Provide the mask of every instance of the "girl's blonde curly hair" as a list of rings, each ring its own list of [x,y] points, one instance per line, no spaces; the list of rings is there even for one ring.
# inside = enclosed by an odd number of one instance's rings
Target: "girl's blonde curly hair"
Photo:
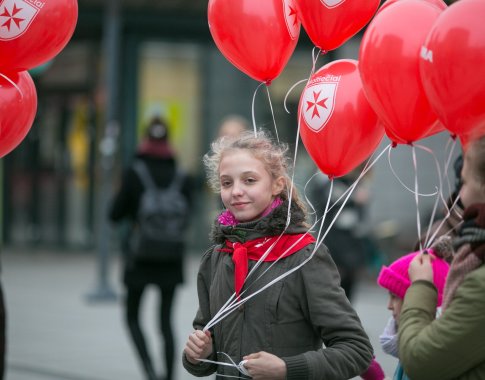
[[[274,142],[271,138],[264,130],[258,131],[246,131],[235,137],[222,136],[212,143],[210,151],[204,155],[203,161],[207,171],[208,182],[211,187],[216,193],[220,193],[221,188],[219,174],[219,166],[224,153],[235,150],[247,150],[256,158],[260,160],[274,180],[282,176],[285,180],[285,186],[283,191],[279,196],[284,200],[288,200],[291,186],[291,179],[289,172],[291,167],[288,155],[288,145],[284,143]],[[292,201],[297,203],[305,211],[304,205],[299,196],[297,189],[293,185],[292,196]]]

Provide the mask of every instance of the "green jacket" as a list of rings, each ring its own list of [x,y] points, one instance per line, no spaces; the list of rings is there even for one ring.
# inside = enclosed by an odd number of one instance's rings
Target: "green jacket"
[[[432,283],[425,281],[417,281],[411,285],[406,294],[400,318],[399,331],[399,354],[401,362],[407,375],[413,380],[485,380],[485,264],[468,274],[457,290],[451,303],[439,319],[434,320],[437,301],[437,292]]]
[[[311,260],[290,275],[280,280],[261,293],[249,300],[213,327],[214,352],[224,352],[237,364],[247,354],[264,351],[280,356],[287,364],[287,380],[315,379],[336,380],[348,379],[361,373],[368,367],[373,355],[372,347],[359,319],[339,285],[339,274],[326,248],[322,246]],[[193,323],[194,329],[202,329],[234,292],[233,278],[234,270],[231,254],[220,252],[216,247],[207,252],[202,259],[198,276],[199,309]],[[219,226],[213,235],[215,242],[220,243],[226,239],[242,242],[264,236],[273,236],[284,227],[286,218],[286,207],[276,209],[267,217],[255,222],[242,224],[233,227]],[[263,262],[255,273],[248,278],[243,290],[247,289],[246,296],[285,272],[296,267],[311,255],[314,243],[303,249],[277,262]],[[195,376],[207,376],[216,371],[220,374],[238,376],[238,371],[230,367],[204,363],[192,366],[184,357],[183,361],[186,369]],[[287,233],[300,233],[308,231],[302,222],[302,211],[294,210],[291,224]],[[209,359],[224,362],[230,361],[222,353]],[[250,271],[256,262],[250,261]]]

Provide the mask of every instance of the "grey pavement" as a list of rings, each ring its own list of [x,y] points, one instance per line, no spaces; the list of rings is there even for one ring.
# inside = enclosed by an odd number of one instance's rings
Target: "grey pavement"
[[[20,250],[2,252],[2,279],[7,305],[7,334],[8,344],[6,380],[142,380],[143,376],[128,338],[123,322],[121,298],[122,291],[119,280],[119,262],[114,258],[111,262],[108,281],[119,296],[115,302],[88,303],[85,297],[96,289],[97,281],[96,259],[94,253],[54,253]],[[378,345],[378,337],[390,315],[386,308],[387,294],[367,278],[360,282],[354,305],[373,343],[377,359],[391,378],[397,361],[383,353]],[[182,350],[186,338],[191,331],[191,322],[197,307],[195,282],[199,256],[189,254],[186,266],[186,283],[177,290],[173,320],[176,331],[178,350]],[[152,289],[148,289],[142,309],[143,320],[151,349],[161,358],[158,335],[155,319],[157,304],[157,293]],[[176,372],[176,380],[193,379],[178,362]],[[161,360],[157,364],[161,373]]]

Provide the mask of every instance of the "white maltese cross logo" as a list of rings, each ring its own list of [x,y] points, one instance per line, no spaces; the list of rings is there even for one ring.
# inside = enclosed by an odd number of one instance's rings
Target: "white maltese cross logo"
[[[338,83],[336,82],[329,82],[321,83],[317,82],[316,84],[307,87],[302,97],[301,110],[304,116],[304,120],[308,127],[314,131],[317,132],[324,128],[333,112],[334,106],[334,101]]]
[[[28,3],[23,0],[0,0],[0,40],[6,41],[14,39],[22,35],[26,31],[38,12],[40,10],[30,3]]]

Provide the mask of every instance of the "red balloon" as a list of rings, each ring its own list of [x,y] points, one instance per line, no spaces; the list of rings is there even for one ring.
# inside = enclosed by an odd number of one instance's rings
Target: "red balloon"
[[[446,130],[442,123],[438,120],[436,120],[436,121],[428,131],[421,137],[422,139],[433,136]],[[385,128],[385,132],[388,138],[395,144],[408,144],[408,142],[404,140],[403,140],[394,134],[392,130],[387,129],[384,127]]]
[[[297,44],[300,31],[300,22],[297,16],[295,7],[292,0],[210,0],[208,7],[208,17],[210,32],[217,46],[223,55],[237,68],[257,81],[269,83],[281,73],[291,56]]]
[[[421,0],[399,0],[378,13],[369,25],[362,39],[359,56],[359,66],[365,92],[370,103],[384,124],[387,131],[392,131],[391,139],[397,137],[408,144],[428,135],[436,121],[437,117],[430,105],[422,86],[419,71],[419,53],[422,45],[434,22],[442,11],[438,7]]]
[[[379,6],[380,0],[294,0],[304,28],[314,45],[320,49],[325,51],[329,51],[338,48],[363,28],[369,22]]]
[[[50,60],[62,50],[70,39],[74,31],[78,14],[77,0],[2,0],[0,4],[0,68],[9,71],[19,71],[31,69]]]
[[[331,177],[338,177],[346,174],[355,168],[371,155],[381,141],[384,134],[384,130],[376,114],[369,104],[365,96],[358,70],[358,62],[354,60],[337,60],[324,66],[311,77],[301,96],[299,106],[300,133],[303,142],[308,152],[321,171]]]
[[[444,10],[448,7],[446,3],[442,0],[422,0],[425,1],[438,7],[439,9]],[[378,12],[380,12],[384,9],[388,7],[390,5],[395,3],[400,0],[386,0],[380,7],[378,10]]]
[[[14,149],[25,137],[30,129],[34,120],[37,108],[37,97],[34,83],[28,72],[24,71],[15,73],[0,73],[0,157],[4,156]]]
[[[452,133],[457,135],[470,134],[475,128],[479,129],[485,127],[485,2],[481,0],[460,0],[452,5],[439,16],[428,35],[423,48],[420,61],[420,68],[422,83],[431,105],[446,128]]]

